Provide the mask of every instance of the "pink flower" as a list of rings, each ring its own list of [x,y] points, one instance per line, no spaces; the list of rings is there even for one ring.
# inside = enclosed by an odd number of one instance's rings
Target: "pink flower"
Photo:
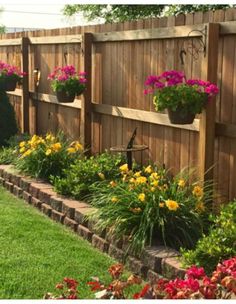
[[[203,267],[201,267],[199,268],[194,265],[192,267],[188,269],[186,273],[188,278],[199,279],[200,279],[205,276],[205,272]]]

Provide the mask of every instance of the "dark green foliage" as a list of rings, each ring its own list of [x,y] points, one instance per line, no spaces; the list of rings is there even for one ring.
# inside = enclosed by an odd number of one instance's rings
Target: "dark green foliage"
[[[182,250],[185,265],[192,265],[203,266],[208,273],[214,270],[217,264],[222,261],[236,255],[236,201],[235,201],[222,208],[220,215],[215,217],[213,226],[210,229],[209,234],[200,239],[197,244],[194,250]]]
[[[122,161],[122,155],[112,155],[108,153],[103,153],[103,154],[95,156],[85,159],[79,159],[72,165],[67,169],[63,171],[65,178],[55,177],[52,178],[52,183],[54,184],[56,191],[64,195],[72,196],[78,199],[82,198],[89,193],[93,183],[104,180],[108,181],[115,178],[119,176],[119,166]]]
[[[0,146],[6,145],[9,138],[17,133],[18,129],[13,106],[10,104],[9,99],[6,93],[4,92],[0,92]]]
[[[220,9],[225,9],[231,6],[229,5],[90,5],[70,4],[65,6],[63,11],[66,16],[71,16],[77,13],[82,13],[88,21],[92,21],[100,18],[104,19],[106,23],[116,22],[120,22],[136,20],[140,19],[158,17],[165,15],[177,15],[181,13],[190,13],[200,11],[204,11]]]

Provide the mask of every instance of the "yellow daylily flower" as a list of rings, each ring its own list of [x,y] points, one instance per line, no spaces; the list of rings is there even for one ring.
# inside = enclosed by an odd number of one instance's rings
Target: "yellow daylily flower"
[[[25,143],[27,142],[23,141],[19,143],[19,147],[21,147],[21,148],[25,146],[27,144]]]
[[[179,179],[178,184],[178,186],[182,188],[185,187],[186,183],[184,179]]]
[[[51,145],[51,149],[55,152],[58,152],[61,148],[62,147],[60,142],[56,142],[58,143],[55,143]]]
[[[45,153],[46,156],[50,155],[52,152],[52,150],[51,149],[47,149]]]
[[[128,172],[128,164],[125,164],[119,167],[119,168],[122,173],[124,173]]]
[[[152,165],[150,165],[146,167],[144,171],[145,171],[145,173],[151,174],[153,170],[151,166]]]
[[[19,151],[20,153],[24,153],[26,149],[24,146],[22,147],[21,147]]]
[[[176,201],[172,200],[166,200],[165,203],[168,209],[172,211],[176,211],[179,207],[179,205]]]
[[[76,153],[76,149],[73,147],[69,147],[68,149],[67,147],[67,152],[70,154]]]
[[[203,189],[199,186],[195,186],[193,189],[192,194],[197,197],[202,197],[203,195]]]
[[[145,200],[145,194],[144,193],[140,193],[138,196],[138,199],[142,202],[146,201]]]
[[[135,182],[137,184],[143,184],[147,182],[147,178],[144,176],[141,176],[137,177],[137,178]]]

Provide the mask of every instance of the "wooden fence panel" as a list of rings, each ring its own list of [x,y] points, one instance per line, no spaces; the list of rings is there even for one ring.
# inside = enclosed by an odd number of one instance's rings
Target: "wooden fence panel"
[[[48,131],[54,132],[62,130],[73,139],[80,137],[82,132],[80,128],[81,116],[80,102],[75,103],[76,107],[67,106],[48,101],[52,100],[50,95],[54,95],[47,77],[54,67],[69,64],[74,64],[77,70],[81,71],[81,36],[84,32],[101,33],[113,31],[116,35],[105,34],[97,36],[92,47],[92,77],[91,102],[107,105],[155,112],[151,96],[143,96],[144,82],[148,74],[159,74],[165,70],[170,69],[183,70],[189,78],[198,78],[205,77],[202,66],[204,59],[204,52],[196,53],[196,47],[200,46],[197,32],[192,33],[189,37],[182,37],[193,28],[201,30],[205,23],[231,21],[236,19],[236,9],[229,10],[181,15],[174,17],[149,19],[140,21],[40,31],[24,33],[24,36],[35,37],[40,37],[41,43],[34,42],[29,49],[29,85],[30,93],[29,124],[31,133],[44,133]],[[91,144],[92,152],[96,153],[117,145],[126,145],[135,127],[139,127],[136,139],[136,144],[145,144],[149,146],[149,150],[135,155],[136,161],[146,163],[149,159],[172,168],[173,174],[187,166],[198,166],[200,161],[199,154],[199,133],[188,129],[177,129],[171,126],[155,124],[140,120],[137,112],[137,119],[128,119],[121,116],[113,116],[108,114],[92,112],[92,131]],[[226,126],[216,125],[216,129],[214,163],[214,178],[217,184],[217,193],[226,200],[236,196],[235,182],[236,178],[236,139],[228,137],[234,130],[236,123],[236,79],[234,72],[236,61],[236,37],[235,28],[229,25],[223,29],[219,38],[217,74],[217,82],[221,92],[216,99],[216,122],[226,124]],[[0,44],[0,59],[21,66],[21,55],[20,46],[14,44],[21,42],[22,33],[1,35],[1,39],[20,39],[11,41],[12,45]],[[19,124],[22,125],[22,108],[21,97],[11,94],[10,99],[15,109]],[[41,71],[41,77],[38,89],[39,94],[51,94],[39,96],[32,94],[35,90],[32,74],[36,67]],[[57,43],[41,44],[44,36],[60,37]],[[155,30],[153,34],[149,29],[166,29],[160,40],[155,37],[159,32]],[[184,64],[181,63],[179,55],[183,47],[187,53],[184,57]],[[132,33],[121,33],[127,30],[139,30]],[[99,43],[98,38],[103,36],[103,41]],[[145,35],[152,33],[151,39]],[[40,100],[44,96],[48,102]],[[110,36],[115,41],[108,41]],[[129,40],[121,40],[129,36]],[[143,29],[149,30],[143,33]],[[19,95],[21,91],[15,91]],[[194,52],[192,57],[191,48]]]

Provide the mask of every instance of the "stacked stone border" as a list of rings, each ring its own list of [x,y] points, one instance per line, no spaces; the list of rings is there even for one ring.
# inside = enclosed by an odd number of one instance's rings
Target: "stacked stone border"
[[[160,275],[169,279],[176,277],[184,277],[184,270],[180,265],[178,258],[180,253],[170,248],[162,246],[154,246],[145,248],[139,257],[127,254],[128,240],[118,240],[114,239],[105,231],[98,231],[95,227],[94,222],[86,217],[94,208],[84,202],[71,199],[58,195],[53,189],[52,185],[40,180],[36,180],[16,173],[11,165],[0,165],[0,184],[17,197],[22,199],[31,205],[37,208],[51,219],[68,227],[81,237],[89,242],[96,248],[121,262],[125,260],[126,264],[131,271],[149,281],[153,281]]]

